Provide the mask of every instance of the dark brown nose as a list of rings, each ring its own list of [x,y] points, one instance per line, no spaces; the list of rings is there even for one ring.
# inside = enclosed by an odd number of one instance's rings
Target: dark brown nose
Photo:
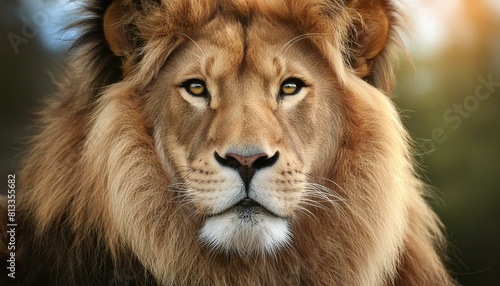
[[[277,152],[271,157],[264,153],[257,153],[253,155],[246,156],[235,153],[227,153],[224,158],[220,156],[216,151],[214,154],[215,158],[221,165],[232,168],[237,170],[244,183],[247,190],[249,186],[250,182],[254,175],[257,170],[273,165],[278,160],[279,156],[279,152]]]

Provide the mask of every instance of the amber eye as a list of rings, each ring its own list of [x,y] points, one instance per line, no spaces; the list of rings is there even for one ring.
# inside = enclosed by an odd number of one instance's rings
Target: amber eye
[[[299,79],[295,78],[289,78],[282,83],[280,87],[280,96],[287,96],[294,95],[300,92],[300,91],[304,85],[304,82]]]
[[[205,82],[201,80],[197,79],[190,79],[182,84],[182,86],[188,93],[189,94],[196,97],[204,97],[208,96],[208,94]]]

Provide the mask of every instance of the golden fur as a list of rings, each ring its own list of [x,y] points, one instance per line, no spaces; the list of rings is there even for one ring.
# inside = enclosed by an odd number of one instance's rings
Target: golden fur
[[[125,284],[200,285],[453,285],[439,257],[443,243],[439,222],[424,200],[423,186],[414,174],[407,135],[389,98],[393,85],[393,71],[399,19],[398,6],[389,0],[365,1],[205,0],[117,0],[113,1],[88,1],[89,18],[78,24],[85,28],[70,56],[66,76],[59,81],[60,91],[41,114],[41,127],[19,175],[18,225],[18,283],[25,285],[121,285]],[[236,170],[224,163],[235,152],[247,159],[259,152],[268,156],[245,188]],[[203,79],[210,94],[203,97],[188,93],[184,83],[191,79]],[[305,85],[297,94],[280,96],[280,87],[288,78],[299,78]],[[260,204],[259,208],[230,207],[246,194]]]

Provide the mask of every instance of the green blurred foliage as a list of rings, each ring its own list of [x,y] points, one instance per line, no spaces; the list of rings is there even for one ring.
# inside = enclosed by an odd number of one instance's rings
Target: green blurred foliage
[[[438,53],[421,58],[414,59],[413,66],[406,62],[399,75],[399,83],[394,100],[404,116],[404,121],[416,143],[416,160],[420,163],[422,178],[432,186],[435,197],[431,202],[446,226],[448,238],[452,244],[449,249],[452,267],[459,282],[464,285],[500,285],[500,23],[500,16],[488,10],[477,1],[472,8],[466,6],[464,17],[468,17],[471,36],[468,43],[461,41],[460,31],[455,31],[454,41],[447,42],[445,48]],[[490,77],[496,85],[487,89],[479,78],[487,79]],[[479,88],[481,94],[491,93],[487,99],[480,99],[475,90]]]
[[[478,100],[478,105],[471,108],[477,87],[482,84],[478,77],[486,79],[491,76],[495,82],[500,82],[500,16],[486,7],[482,1],[464,3],[467,14],[459,16],[468,18],[471,37],[462,37],[459,30],[439,52],[415,58],[412,64],[404,63],[398,77],[399,81],[394,100],[400,109],[405,124],[415,140],[416,161],[420,163],[422,178],[431,185],[435,198],[429,200],[444,222],[451,245],[449,249],[450,266],[459,282],[464,285],[500,285],[500,86],[496,86],[488,99]],[[54,91],[48,71],[53,70],[59,55],[50,53],[40,44],[38,36],[21,45],[17,54],[5,36],[11,32],[22,34],[22,17],[29,17],[29,11],[19,9],[19,1],[5,0],[0,3],[0,116],[0,159],[0,178],[6,178],[8,173],[14,173],[21,158],[23,138],[28,134],[33,112],[38,106],[37,101]],[[461,125],[447,121],[442,117],[449,109],[456,117],[455,104],[468,105],[467,118],[461,116]]]

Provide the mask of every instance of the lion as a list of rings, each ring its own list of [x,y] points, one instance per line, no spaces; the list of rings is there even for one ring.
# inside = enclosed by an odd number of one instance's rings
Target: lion
[[[17,181],[19,185],[16,204],[16,284],[30,285],[454,285],[444,265],[445,240],[439,220],[424,199],[427,194],[413,167],[410,139],[390,98],[394,84],[394,69],[400,45],[399,35],[404,17],[398,2],[387,0],[299,0],[293,1],[225,0],[87,0],[86,17],[77,25],[82,33],[66,58],[67,65],[57,82],[59,90],[40,112],[39,131],[33,137]],[[7,239],[2,239],[2,256],[8,259]]]

